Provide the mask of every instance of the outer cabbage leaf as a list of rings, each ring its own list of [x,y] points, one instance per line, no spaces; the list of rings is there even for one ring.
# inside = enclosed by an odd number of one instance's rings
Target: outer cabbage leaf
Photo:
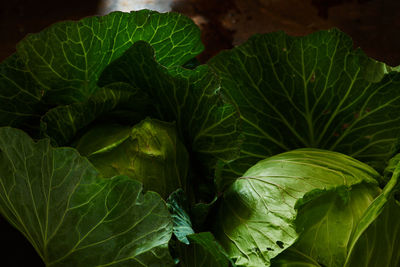
[[[0,64],[0,126],[11,126],[26,129],[34,128],[37,130],[39,118],[48,108],[46,104],[69,104],[86,100],[99,89],[96,83],[101,72],[110,62],[117,58],[136,41],[145,40],[151,44],[155,52],[158,62],[166,66],[176,66],[181,65],[201,52],[203,48],[200,39],[200,30],[190,19],[175,13],[166,13],[162,14],[154,11],[142,10],[130,13],[116,12],[100,17],[90,17],[77,21],[68,21],[57,23],[36,34],[30,34],[17,45],[17,52]]]
[[[109,123],[111,122],[129,125],[133,125],[139,122],[146,116],[152,115],[152,109],[151,102],[147,95],[139,90],[123,83],[116,83],[101,89],[89,98],[87,101],[74,103],[69,105],[59,106],[49,110],[41,119],[40,127],[43,136],[51,138],[52,142],[60,146],[69,145],[85,129],[92,123],[96,122]]]
[[[139,40],[119,58],[110,64],[104,71],[99,80],[99,85],[104,86],[117,82],[127,83],[146,92],[155,103],[158,113],[158,119],[165,121],[175,121],[179,135],[185,143],[187,148],[196,153],[196,157],[206,166],[214,168],[217,160],[228,161],[237,157],[240,143],[238,125],[239,116],[235,108],[224,101],[219,91],[219,81],[215,74],[209,70],[208,66],[203,65],[191,70],[178,67],[168,69],[157,63],[154,57],[154,51],[148,43]]]
[[[99,76],[104,68],[112,61],[117,58],[136,41],[144,40],[153,45],[158,61],[162,64],[168,66],[181,65],[202,51],[203,47],[201,43],[199,30],[190,19],[176,13],[169,13],[161,14],[154,11],[143,10],[129,13],[114,12],[102,17],[89,17],[76,22],[69,21],[57,23],[36,34],[29,35],[17,45],[17,53],[21,58],[29,71],[46,92],[46,97],[53,103],[69,103],[85,99],[98,89],[96,85]]]
[[[35,126],[37,127],[40,118],[39,114],[43,113],[45,106],[41,101],[43,96],[43,88],[35,81],[30,72],[25,69],[22,60],[16,55],[12,55],[0,64],[0,126],[18,126],[26,129],[30,129]]]
[[[226,267],[235,266],[228,256],[224,250],[215,239],[213,235],[209,231],[200,233],[189,235],[187,237],[190,243],[189,245],[179,244],[180,261],[178,266],[187,267]]]
[[[47,266],[106,266],[110,265],[121,266],[168,266],[173,264],[167,246],[172,233],[172,222],[165,203],[157,193],[151,192],[143,194],[140,183],[123,176],[119,176],[108,179],[100,179],[95,168],[72,148],[52,148],[47,140],[41,140],[35,144],[23,131],[5,127],[0,129],[0,210],[3,216],[15,227],[24,234],[39,254]]]
[[[398,66],[393,67],[388,65],[384,63],[371,58],[367,58],[363,63],[363,69],[364,67],[363,73],[366,80],[373,82],[379,82],[385,75],[390,73],[393,72],[399,72],[400,70],[400,65]]]
[[[245,140],[240,159],[226,166],[221,172],[220,187],[223,188],[261,159],[281,152],[304,147],[312,147],[338,151],[356,158],[380,170],[395,152],[400,128],[400,97],[398,93],[400,85],[400,73],[394,72],[385,75],[390,69],[372,61],[359,50],[353,50],[353,44],[350,38],[338,30],[330,30],[317,32],[303,37],[291,37],[281,32],[253,36],[245,43],[229,51],[222,52],[209,61],[209,65],[221,78],[223,91],[240,111]]]
[[[271,260],[294,243],[299,237],[295,223],[297,211],[318,197],[332,191],[345,192],[358,184],[365,183],[377,186],[379,174],[369,166],[345,155],[336,152],[313,149],[299,149],[274,156],[261,161],[255,165],[233,183],[224,194],[214,232],[217,238],[230,256],[234,259],[237,265],[254,266],[269,266]],[[341,193],[342,201],[348,201],[348,196]],[[348,220],[354,219],[350,214]]]

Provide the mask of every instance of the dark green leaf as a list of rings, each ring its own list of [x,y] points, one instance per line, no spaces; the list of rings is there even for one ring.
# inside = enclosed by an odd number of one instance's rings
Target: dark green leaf
[[[40,115],[44,109],[43,105],[41,101],[43,94],[42,87],[35,81],[30,72],[26,70],[22,61],[17,55],[12,55],[0,64],[0,126],[11,126],[31,129],[29,128],[38,127]]]
[[[221,246],[217,242],[212,234],[208,232],[204,232],[202,233],[194,234],[187,236],[188,240],[190,241],[190,245],[184,245],[182,242],[179,246],[180,260],[179,266],[186,267],[225,267],[234,266],[226,253]]]
[[[41,118],[41,130],[43,135],[51,138],[52,142],[60,146],[68,145],[76,136],[83,129],[96,121],[103,121],[119,122],[120,118],[128,117],[123,122],[128,125],[133,125],[141,121],[143,118],[152,115],[151,102],[147,95],[132,87],[127,84],[121,83],[116,83],[101,89],[86,101],[58,107],[51,109]],[[124,114],[113,114],[113,112],[120,112]]]
[[[144,40],[150,43],[160,64],[167,66],[180,66],[200,53],[203,49],[200,39],[200,32],[196,25],[188,18],[176,13],[166,13],[162,14],[154,11],[143,10],[129,13],[117,12],[101,17],[90,17],[77,21],[68,21],[57,23],[36,34],[30,34],[17,45],[17,52],[0,64],[0,126],[9,126],[18,127],[38,136],[39,118],[49,109],[45,102],[51,106],[58,104],[69,104],[86,100],[99,89],[96,83],[101,72],[110,62],[117,58],[136,41]]]
[[[291,247],[286,250],[271,261],[271,266],[274,267],[322,267],[314,259],[296,249]]]
[[[217,204],[218,198],[219,200],[218,196],[215,196],[210,202],[206,203],[200,202],[193,205],[191,211],[192,211],[191,216],[191,220],[194,226],[201,229],[206,225],[207,225],[207,220],[211,213],[212,217],[213,215],[213,208],[215,208]]]
[[[157,193],[151,192],[143,194],[140,183],[126,177],[120,176],[102,180],[93,166],[72,148],[52,148],[47,139],[35,143],[22,131],[6,127],[0,129],[0,211],[8,221],[25,235],[39,254],[47,266],[155,266],[168,266],[172,265],[167,245],[172,233],[172,221],[165,203]]]
[[[151,99],[155,101],[155,105],[158,109],[159,119],[166,121],[175,121],[179,132],[189,149],[198,153],[197,157],[206,165],[213,168],[216,164],[216,160],[229,161],[237,156],[239,143],[238,137],[239,133],[237,128],[238,114],[234,107],[225,103],[219,92],[219,82],[217,77],[211,72],[207,66],[201,66],[193,70],[178,68],[167,69],[156,62],[154,58],[154,52],[151,46],[145,42],[141,41],[136,43],[119,58],[110,64],[104,71],[99,81],[100,87],[115,82],[122,82],[127,83],[148,93]]]
[[[223,91],[239,109],[243,125],[245,140],[240,159],[225,167],[222,172],[219,184],[222,189],[243,173],[258,160],[281,152],[304,147],[312,147],[338,151],[356,158],[380,170],[383,169],[388,159],[394,154],[400,128],[400,97],[398,93],[400,86],[400,73],[395,72],[385,75],[387,68],[377,67],[359,50],[353,50],[353,44],[350,38],[338,30],[330,30],[317,32],[303,37],[291,37],[281,32],[253,36],[245,43],[229,51],[225,51],[210,60],[209,65],[221,76]]]
[[[178,189],[178,190],[174,192],[168,197],[167,201],[167,205],[172,216],[173,222],[173,231],[178,240],[186,244],[189,244],[189,240],[187,238],[188,235],[194,234],[194,232],[190,218],[188,214],[188,209],[189,209],[186,197],[184,192],[182,189]]]
[[[84,100],[98,89],[96,85],[99,76],[103,69],[112,61],[117,58],[136,41],[145,40],[153,45],[157,59],[162,64],[168,66],[181,65],[201,52],[203,48],[201,43],[199,30],[191,20],[179,14],[173,13],[160,14],[154,11],[142,10],[129,13],[117,12],[101,17],[89,17],[76,22],[69,21],[57,23],[39,33],[29,35],[17,45],[17,54],[25,65],[25,69],[32,75],[46,93],[46,99],[53,103],[69,103]],[[18,80],[24,78],[18,76]]]

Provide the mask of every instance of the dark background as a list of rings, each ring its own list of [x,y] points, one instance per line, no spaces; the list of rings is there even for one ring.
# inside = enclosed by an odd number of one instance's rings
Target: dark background
[[[322,29],[336,27],[350,35],[353,39],[356,47],[361,47],[369,56],[393,66],[400,65],[400,0],[395,0],[173,0],[173,10],[183,13],[193,18],[203,30],[203,41],[206,46],[206,50],[199,58],[203,62],[222,49],[227,49],[246,40],[251,34],[283,30],[292,35],[304,35]],[[14,52],[16,43],[22,39],[26,34],[37,32],[51,24],[63,20],[76,20],[87,16],[98,15],[102,0],[70,0],[66,1],[42,0],[0,0],[0,62]],[[158,0],[143,1],[139,2],[154,3]],[[135,0],[125,0],[125,2],[135,2]]]
[[[172,6],[174,10],[190,16],[201,28],[203,41],[206,47],[204,53],[199,56],[200,61],[204,62],[223,49],[228,49],[243,42],[252,34],[283,30],[292,35],[304,35],[318,30],[336,27],[347,33],[353,38],[355,47],[361,47],[369,56],[393,66],[400,65],[400,0],[228,0],[175,0]],[[77,20],[87,16],[100,15],[99,8],[101,4],[99,0],[72,0],[66,1],[34,0],[0,0],[0,62],[15,51],[15,46],[26,34],[38,32],[55,22],[63,20]],[[0,217],[0,229],[2,244],[8,246],[6,250],[2,249],[1,263],[5,266],[32,266],[40,266],[40,259],[25,238]]]

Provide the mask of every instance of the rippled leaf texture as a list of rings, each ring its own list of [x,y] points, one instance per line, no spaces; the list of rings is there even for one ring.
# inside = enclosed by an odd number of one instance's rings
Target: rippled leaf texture
[[[241,177],[236,180],[224,194],[216,224],[214,233],[227,252],[235,261],[236,265],[253,266],[269,266],[270,260],[292,245],[299,237],[295,223],[297,215],[297,210],[303,207],[318,197],[332,191],[345,192],[358,184],[365,183],[376,185],[379,177],[378,173],[370,167],[354,159],[339,153],[315,149],[299,149],[274,156],[261,161],[251,168]],[[342,194],[343,201],[347,201],[346,196]],[[353,216],[348,216],[348,220],[352,220]]]
[[[172,264],[167,245],[172,233],[172,222],[165,203],[157,193],[149,192],[142,194],[141,184],[126,177],[119,176],[109,179],[100,179],[96,171],[88,161],[71,148],[52,148],[46,139],[35,143],[22,131],[6,127],[0,129],[0,211],[7,220],[24,234],[39,254],[47,266],[167,266]]]
[[[95,121],[101,120],[103,122],[119,122],[126,124],[133,125],[141,121],[144,117],[152,115],[152,108],[151,101],[146,94],[127,84],[121,83],[116,83],[101,89],[93,95],[86,101],[75,103],[69,105],[59,106],[49,110],[41,119],[41,125],[42,136],[50,137],[53,143],[60,146],[67,145],[72,141],[81,130]]]
[[[99,85],[103,86],[116,82],[123,82],[145,91],[155,103],[158,113],[158,119],[166,121],[175,121],[177,125],[177,130],[185,142],[188,149],[198,153],[198,157],[208,166],[214,167],[216,159],[226,161],[236,157],[238,152],[238,114],[234,107],[226,103],[222,98],[219,92],[219,79],[204,65],[191,70],[178,67],[168,69],[158,63],[154,58],[154,51],[148,43],[139,40],[119,58],[113,62],[105,69],[100,78]]]
[[[103,17],[89,17],[77,22],[66,21],[55,24],[37,34],[30,35],[17,45],[17,53],[26,65],[26,67],[46,92],[48,98],[57,103],[69,103],[85,99],[97,90],[96,83],[101,72],[111,61],[117,58],[136,41],[145,40],[153,45],[158,61],[162,64],[168,66],[181,65],[202,51],[202,45],[200,41],[199,30],[191,20],[179,14],[173,13],[160,14],[154,11],[142,10],[130,13],[115,12]]]
[[[189,245],[180,244],[179,247],[180,258],[180,262],[178,266],[185,267],[226,267],[235,266],[229,258],[225,251],[218,243],[210,232],[205,232],[189,235],[187,237],[190,243]]]
[[[371,61],[359,50],[353,50],[353,44],[350,38],[338,30],[317,32],[303,37],[291,37],[281,32],[253,36],[245,43],[229,51],[224,51],[209,61],[209,65],[221,76],[223,91],[239,109],[243,124],[245,140],[240,159],[226,167],[222,174],[225,178],[219,185],[223,187],[242,174],[257,161],[271,155],[297,148],[308,147],[322,148],[342,152],[369,164],[374,167],[381,170],[394,152],[400,128],[400,97],[398,93],[400,86],[400,74],[396,72],[384,75],[389,69],[370,65]]]
[[[344,267],[374,267],[383,266],[394,267],[400,265],[400,210],[400,204],[395,198],[394,194],[400,190],[400,167],[398,155],[392,158],[388,169],[392,169],[394,164],[397,164],[393,171],[393,175],[390,180],[381,193],[368,208],[358,224],[348,248],[349,253]]]
[[[0,126],[15,126],[27,128],[31,128],[35,125],[37,125],[40,118],[39,114],[43,112],[44,105],[41,102],[43,94],[42,87],[35,81],[30,72],[26,70],[22,61],[17,55],[12,55],[0,64]]]
[[[175,13],[166,13],[162,14],[154,11],[143,10],[129,13],[117,12],[101,17],[89,17],[76,22],[70,21],[57,23],[36,34],[30,34],[17,45],[17,52],[0,64],[0,126],[32,127],[34,120],[38,126],[37,116],[42,114],[46,107],[43,102],[53,104],[68,104],[85,100],[93,93],[98,90],[97,81],[102,70],[112,61],[117,58],[136,41],[144,40],[150,43],[154,49],[158,61],[165,66],[174,66],[181,65],[201,52],[203,48],[200,39],[200,31],[190,19]]]

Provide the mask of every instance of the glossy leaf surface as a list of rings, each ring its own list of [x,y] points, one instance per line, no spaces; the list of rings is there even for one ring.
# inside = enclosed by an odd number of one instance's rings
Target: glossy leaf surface
[[[351,242],[348,247],[348,256],[344,265],[346,267],[358,266],[363,267],[387,266],[391,267],[398,266],[400,263],[400,234],[400,205],[399,201],[395,199],[395,193],[400,192],[400,173],[399,154],[391,159],[386,170],[393,174],[391,178],[378,197],[374,200],[365,212],[353,234]]]
[[[349,246],[352,237],[360,220],[369,206],[379,194],[381,190],[376,186],[361,184],[352,187],[349,191],[345,190],[329,192],[318,197],[298,210],[296,221],[296,229],[300,236],[294,246],[299,251],[303,254],[313,259],[324,266],[337,267],[343,267],[346,260]]]
[[[140,183],[123,176],[119,176],[108,179],[100,179],[95,168],[72,148],[52,148],[47,139],[35,143],[22,131],[10,128],[0,128],[0,210],[10,223],[25,235],[39,254],[47,266],[150,266],[154,265],[165,266],[172,265],[167,245],[172,233],[172,221],[165,203],[157,193],[151,192],[143,194]]]
[[[17,53],[25,64],[27,69],[46,92],[47,98],[54,103],[69,103],[85,99],[98,89],[96,85],[99,76],[104,68],[112,61],[117,58],[136,41],[141,40],[147,41],[153,45],[159,62],[168,66],[181,65],[202,51],[202,46],[199,36],[199,30],[190,19],[175,13],[168,13],[162,14],[154,11],[143,10],[129,13],[114,12],[102,17],[89,17],[76,22],[67,21],[55,24],[37,34],[28,35],[17,47]]]
[[[237,156],[240,143],[238,124],[239,115],[234,107],[225,102],[219,91],[219,79],[204,65],[191,70],[178,67],[166,69],[154,60],[154,50],[147,42],[137,42],[122,55],[105,69],[99,81],[100,87],[117,82],[122,82],[145,91],[154,102],[158,113],[158,119],[165,121],[175,121],[178,133],[187,147],[197,154],[197,158],[208,168],[215,168],[217,160],[226,161],[231,160]]]
[[[176,13],[168,13],[162,14],[154,11],[142,10],[129,13],[115,12],[100,17],[96,16],[85,18],[79,21],[66,21],[57,23],[36,34],[30,34],[17,45],[17,52],[0,64],[0,126],[12,126],[37,130],[39,118],[48,109],[48,105],[69,104],[87,100],[91,95],[99,90],[97,83],[99,77],[104,68],[123,53],[136,41],[145,40],[151,44],[155,52],[158,62],[169,67],[182,65],[200,53],[203,49],[200,39],[200,32],[196,25],[188,18]]]
[[[329,192],[337,191],[345,193],[353,187],[362,183],[377,185],[378,173],[369,166],[342,154],[335,152],[313,149],[299,149],[274,156],[261,161],[248,170],[244,175],[236,180],[224,194],[222,204],[219,209],[219,215],[216,222],[215,235],[230,256],[235,259],[236,265],[255,266],[269,266],[270,260],[292,245],[299,237],[295,223],[297,215],[297,211],[318,197]],[[341,194],[342,201],[348,201],[346,194]],[[347,215],[346,220],[352,221],[353,217]],[[348,236],[352,233],[351,228]]]
[[[178,139],[174,123],[169,123],[147,118],[132,127],[112,124],[107,124],[92,128],[87,132],[77,141],[76,148],[82,155],[86,156],[89,160],[99,171],[103,177],[112,177],[118,175],[125,175],[142,183],[145,191],[149,190],[157,192],[165,199],[174,191],[180,188],[186,189],[189,164],[189,156],[187,151],[182,142]]]
[[[229,51],[224,51],[209,61],[209,65],[221,77],[223,91],[240,111],[245,140],[240,158],[223,169],[219,183],[222,189],[259,160],[272,155],[297,148],[310,147],[337,151],[356,158],[382,171],[386,163],[395,152],[400,129],[399,125],[400,97],[398,93],[400,86],[400,73],[394,72],[385,75],[389,70],[381,64],[375,64],[359,50],[353,50],[353,44],[348,36],[337,30],[317,32],[303,37],[292,37],[280,32],[254,36],[245,43]]]

